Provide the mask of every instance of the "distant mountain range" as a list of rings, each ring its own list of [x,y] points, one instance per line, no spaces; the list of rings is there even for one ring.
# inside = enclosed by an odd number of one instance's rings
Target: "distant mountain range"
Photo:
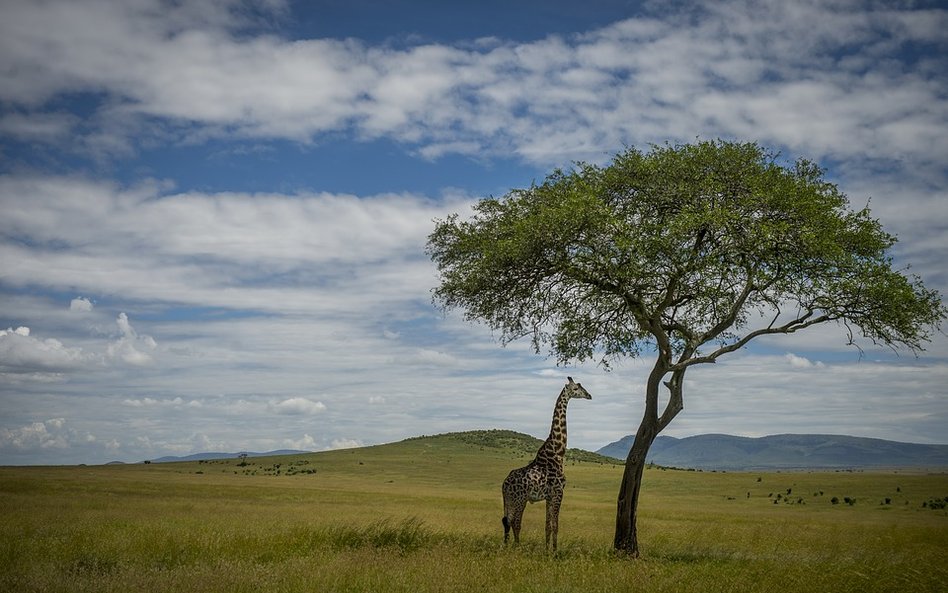
[[[797,434],[776,435],[756,438],[716,434],[707,434],[683,438],[659,436],[649,450],[648,461],[662,466],[714,470],[841,469],[900,468],[948,468],[948,445],[927,445],[839,435]],[[492,446],[533,453],[542,441],[533,437],[512,432],[493,430],[443,435],[481,446]],[[635,437],[627,436],[592,453],[571,448],[568,458],[595,461],[598,455],[622,460],[626,457]],[[204,452],[185,456],[167,456],[151,460],[151,463],[180,462],[238,458],[243,452]],[[248,457],[261,457],[304,454],[308,452],[299,450],[277,450],[268,452],[246,452]]]
[[[706,434],[683,438],[660,436],[653,442],[647,457],[648,461],[659,465],[685,468],[731,470],[775,469],[849,469],[872,468],[948,468],[948,445],[932,445],[897,442],[877,439],[836,435],[796,434],[777,435],[755,438],[715,434]],[[596,453],[625,460],[635,436],[629,435],[600,449]]]
[[[249,457],[266,457],[271,456],[294,455],[308,453],[308,451],[294,450],[277,450],[268,452],[239,452],[235,453],[217,452],[211,452],[197,453],[186,456],[167,456],[151,460],[149,462],[154,463],[181,462],[193,461],[223,459],[234,459],[245,453]]]

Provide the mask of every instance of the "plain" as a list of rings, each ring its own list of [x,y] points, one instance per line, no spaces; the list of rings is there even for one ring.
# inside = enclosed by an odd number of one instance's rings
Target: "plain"
[[[530,460],[532,441],[497,432],[477,432],[413,439],[390,445],[283,457],[179,463],[65,467],[0,467],[0,591],[407,591],[695,591],[840,592],[948,590],[948,513],[945,509],[948,479],[945,473],[863,472],[702,472],[655,468],[647,470],[640,512],[641,559],[632,561],[614,555],[611,549],[616,495],[622,467],[573,451],[567,462],[568,487],[560,520],[560,550],[552,555],[543,548],[543,503],[528,507],[520,547],[502,545],[500,484],[508,471]]]

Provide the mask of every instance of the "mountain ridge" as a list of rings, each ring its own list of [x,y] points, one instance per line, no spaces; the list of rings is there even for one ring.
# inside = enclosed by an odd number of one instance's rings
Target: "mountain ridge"
[[[910,443],[873,438],[826,434],[783,434],[760,437],[745,437],[722,434],[705,434],[682,438],[658,436],[649,451],[648,461],[660,465],[701,469],[738,470],[769,469],[857,469],[901,467],[912,468],[931,468],[948,467],[948,445]],[[597,453],[614,458],[625,459],[634,439],[632,434],[598,449]]]

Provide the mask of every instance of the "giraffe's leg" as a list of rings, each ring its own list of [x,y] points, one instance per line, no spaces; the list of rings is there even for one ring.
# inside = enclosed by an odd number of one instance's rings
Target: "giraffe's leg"
[[[516,500],[512,502],[512,512],[510,518],[510,524],[513,532],[515,544],[519,544],[519,539],[522,523],[522,518],[526,505],[526,499],[521,500]]]
[[[507,483],[505,482],[502,488],[502,494],[504,510],[504,514],[502,518],[502,523],[504,530],[504,543],[507,544],[509,537],[510,526],[509,517],[509,496],[507,490]]]
[[[504,514],[502,518],[502,522],[504,530],[504,543],[506,544],[509,540],[509,536],[512,524],[511,521],[516,509],[516,494],[513,487],[509,484],[509,479],[503,483],[502,494],[504,509]]]
[[[547,499],[546,504],[546,547],[549,548],[552,537],[552,550],[556,552],[557,546],[558,524],[558,515],[563,495],[559,495],[554,495]]]

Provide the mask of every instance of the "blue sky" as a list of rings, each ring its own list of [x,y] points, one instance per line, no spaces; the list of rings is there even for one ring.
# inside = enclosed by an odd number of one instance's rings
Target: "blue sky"
[[[570,407],[570,445],[595,449],[636,430],[647,361],[629,361],[608,372],[594,366],[560,368],[522,343],[500,348],[489,330],[432,308],[429,292],[438,279],[423,250],[434,219],[467,210],[476,199],[522,187],[578,160],[603,162],[625,146],[715,138],[759,141],[791,160],[804,156],[821,162],[857,208],[866,204],[900,240],[892,255],[943,294],[947,294],[948,13],[933,3],[797,2],[446,2],[359,0],[345,2],[97,0],[39,2],[4,2],[0,30],[0,464],[129,461],[209,450],[325,449],[393,441],[410,436],[479,428],[509,428],[542,436],[548,430],[552,404],[568,373],[581,380],[595,398]],[[716,432],[751,436],[787,432],[841,433],[918,442],[947,442],[948,340],[940,333],[919,357],[862,344],[863,352],[847,346],[845,328],[831,326],[762,341],[688,377],[684,411],[666,431],[674,436]]]

